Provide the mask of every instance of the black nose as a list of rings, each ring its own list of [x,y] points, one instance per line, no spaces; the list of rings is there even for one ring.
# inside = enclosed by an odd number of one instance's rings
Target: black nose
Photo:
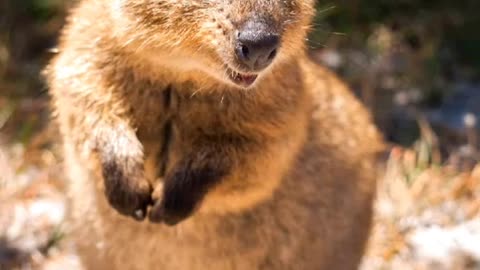
[[[250,20],[245,23],[243,27],[239,30],[237,38],[236,54],[239,61],[241,63],[247,68],[253,71],[258,71],[267,67],[273,60],[276,56],[279,44],[279,36],[276,32],[271,30],[267,22],[256,20]]]

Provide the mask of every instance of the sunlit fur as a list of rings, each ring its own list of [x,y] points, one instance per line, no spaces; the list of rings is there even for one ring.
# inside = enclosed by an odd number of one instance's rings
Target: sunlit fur
[[[354,269],[359,264],[369,234],[375,189],[374,156],[382,147],[382,141],[367,111],[335,75],[307,59],[304,44],[314,10],[314,0],[81,0],[69,17],[59,43],[59,53],[46,70],[54,110],[64,142],[65,163],[71,201],[68,237],[73,239],[87,269],[236,270],[331,270]],[[245,20],[266,16],[281,35],[281,46],[273,64],[259,74],[259,78],[251,87],[243,88],[232,83],[227,73],[231,69],[242,72],[234,56],[234,39],[239,27]],[[140,222],[126,216],[132,214],[132,208],[153,191],[156,202],[149,213],[161,213],[164,198],[181,201],[193,194],[199,198],[179,224],[173,227],[144,220]],[[219,177],[202,194],[196,193],[202,184],[195,182],[197,176]],[[158,174],[162,166],[166,173]],[[159,155],[166,146],[166,153]]]
[[[164,0],[157,1],[149,0],[141,1],[115,0],[113,5],[105,8],[110,8],[115,24],[111,26],[114,31],[114,35],[119,41],[118,45],[137,56],[136,60],[154,67],[168,65],[167,68],[181,71],[200,70],[223,83],[232,84],[227,73],[229,67],[237,71],[243,71],[237,64],[234,56],[235,40],[238,27],[247,20],[256,17],[264,17],[272,20],[282,37],[280,52],[277,58],[276,64],[280,63],[291,57],[297,57],[304,48],[304,42],[310,19],[313,13],[312,1],[278,0]],[[205,77],[205,86],[210,86],[217,81],[212,81],[210,77]],[[180,74],[182,80],[190,80],[190,72]],[[194,80],[199,80],[197,75]]]

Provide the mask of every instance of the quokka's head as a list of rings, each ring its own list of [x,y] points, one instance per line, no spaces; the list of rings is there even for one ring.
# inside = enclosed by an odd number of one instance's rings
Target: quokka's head
[[[314,0],[115,0],[113,12],[124,22],[122,31],[130,35],[126,42],[133,44],[135,50],[147,53],[152,62],[160,61],[182,69],[193,69],[201,71],[215,80],[242,88],[247,88],[254,84],[258,77],[267,72],[273,66],[299,54],[303,50],[305,38],[314,8]]]

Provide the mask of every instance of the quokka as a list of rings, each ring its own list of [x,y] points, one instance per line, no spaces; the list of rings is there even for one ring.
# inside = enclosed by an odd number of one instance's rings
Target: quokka
[[[62,136],[69,184],[71,236],[75,242],[86,269],[239,270],[265,269],[284,270],[355,269],[359,264],[367,241],[372,219],[372,203],[375,192],[374,155],[383,148],[382,140],[367,111],[337,76],[308,60],[304,43],[314,11],[314,0],[81,0],[71,13],[59,40],[59,52],[46,70],[56,116]]]

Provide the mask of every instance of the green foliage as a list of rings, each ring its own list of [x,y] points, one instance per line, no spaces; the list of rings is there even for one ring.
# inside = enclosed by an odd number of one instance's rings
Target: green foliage
[[[7,0],[8,2],[7,4],[9,11],[14,13],[10,15],[22,15],[33,19],[38,22],[42,22],[47,20],[56,15],[59,8],[63,7],[65,0],[22,0],[18,1],[14,0]]]
[[[317,15],[314,21],[316,31],[310,37],[312,46],[316,47],[326,44],[333,33],[341,33],[346,36],[345,43],[352,45],[356,43],[364,43],[374,29],[380,25],[384,25],[392,29],[407,43],[415,49],[424,46],[432,46],[432,56],[438,59],[446,48],[454,52],[454,56],[457,60],[473,69],[474,74],[478,76],[480,72],[480,37],[477,33],[480,26],[480,17],[478,13],[480,9],[480,0],[461,0],[457,1],[445,0],[398,0],[394,1],[388,0],[371,0],[367,1],[353,0],[338,0],[336,1],[318,1],[317,8]]]

